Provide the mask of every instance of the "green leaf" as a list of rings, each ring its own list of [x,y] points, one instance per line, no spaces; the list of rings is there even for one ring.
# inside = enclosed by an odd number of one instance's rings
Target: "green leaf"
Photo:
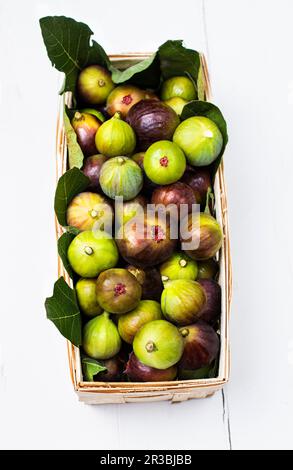
[[[181,116],[182,121],[190,117],[195,116],[204,116],[210,119],[217,125],[219,129],[222,134],[223,140],[223,144],[220,155],[218,157],[212,165],[212,175],[214,176],[216,172],[221,161],[221,159],[228,141],[227,127],[226,122],[221,112],[218,107],[213,104],[209,102],[203,101],[193,101],[184,106]]]
[[[68,260],[67,253],[69,246],[74,238],[77,235],[69,232],[65,232],[58,240],[57,247],[58,245],[58,253],[63,263],[64,267],[68,273],[71,278],[74,279],[78,276],[76,274],[73,270]]]
[[[166,79],[178,75],[187,75],[194,83],[195,87],[197,87],[197,82],[200,65],[200,57],[197,51],[185,48],[182,44],[182,40],[174,40],[176,41],[169,40],[159,47],[158,53],[160,61],[160,66],[163,79]]]
[[[66,137],[67,141],[68,155],[69,167],[70,169],[74,167],[81,168],[83,164],[84,156],[82,151],[77,141],[77,136],[72,126],[71,125],[70,120],[66,112],[66,109],[64,109],[64,124]]]
[[[197,89],[198,99],[202,101],[205,101],[205,77],[203,72],[203,68],[201,64],[200,63],[197,80]]]
[[[129,81],[138,83],[139,81],[140,86],[151,87],[156,87],[159,83],[159,77],[155,79],[155,84],[153,78],[149,77],[147,71],[150,71],[151,67],[151,75],[154,76],[153,69],[152,65],[156,65],[156,53],[149,57],[131,66],[126,69],[121,71],[116,68],[112,66],[110,67],[112,74],[112,80],[117,84],[123,83]],[[159,67],[157,71],[159,74]]]
[[[81,171],[75,167],[63,173],[58,182],[55,194],[55,198],[54,207],[57,218],[60,225],[65,226],[67,225],[66,213],[68,205],[73,198],[75,196],[87,188],[89,184],[89,178],[84,175],[82,171]]]
[[[63,16],[49,16],[40,19],[40,24],[42,35],[47,51],[48,56],[53,66],[58,70],[65,73],[65,82],[61,93],[68,91],[74,92],[78,75],[81,70],[88,65],[95,64],[108,68],[110,64],[108,57],[102,47],[94,41],[90,44],[90,39],[93,33],[87,25],[85,24]]]
[[[60,277],[54,285],[53,296],[46,299],[45,304],[47,318],[53,322],[63,336],[76,346],[78,346],[82,343],[81,322],[81,317],[74,289],[71,289],[66,282],[63,277]]]
[[[86,381],[90,381],[90,382],[94,381],[94,376],[99,373],[103,371],[107,371],[107,368],[103,365],[94,359],[88,357],[84,357],[82,360],[82,365],[83,373],[85,377]]]

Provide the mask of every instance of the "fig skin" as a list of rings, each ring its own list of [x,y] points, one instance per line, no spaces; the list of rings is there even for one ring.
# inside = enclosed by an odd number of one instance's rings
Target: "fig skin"
[[[143,364],[153,368],[165,370],[176,364],[181,358],[183,351],[183,338],[178,329],[171,323],[165,320],[157,320],[144,324],[139,330],[135,336],[133,343],[133,350],[135,355]]]
[[[96,287],[97,299],[101,307],[107,311],[114,314],[124,314],[137,307],[141,298],[142,290],[141,286],[135,277],[130,272],[125,269],[119,268],[114,268],[102,272],[97,279]]]
[[[83,192],[74,197],[67,208],[67,224],[70,226],[75,227],[82,231],[100,229],[108,231],[111,231],[113,220],[113,209],[111,205],[104,196],[90,192]]]
[[[90,156],[96,154],[96,150],[95,137],[97,130],[101,127],[101,122],[94,116],[90,114],[86,113],[75,112],[74,116],[71,122],[71,124],[77,136],[77,141],[82,151],[85,156]]]
[[[178,279],[180,280],[167,281],[161,297],[161,306],[164,317],[169,321],[178,325],[186,325],[199,319],[201,315],[201,311],[206,303],[206,297],[205,292],[198,282],[184,279]]]
[[[115,214],[116,218],[116,223],[118,222],[120,224],[124,224],[128,222],[132,219],[137,216],[139,216],[140,213],[144,213],[147,203],[147,201],[145,197],[141,195],[138,195],[133,199],[129,201],[124,202],[122,207],[116,208]]]
[[[83,349],[88,356],[95,359],[103,359],[101,360],[109,359],[117,354],[121,347],[121,340],[116,326],[112,320],[110,320],[108,312],[105,312],[86,323],[83,330]]]
[[[100,173],[102,166],[108,159],[109,158],[101,154],[97,154],[89,157],[85,159],[85,160],[82,171],[90,180],[90,184],[87,189],[93,190],[97,192],[99,192],[101,189],[99,181]]]
[[[170,280],[184,279],[193,281],[196,280],[198,271],[197,262],[189,257],[184,253],[180,252],[181,253],[175,253],[164,263],[160,266],[160,270],[162,281],[166,282]]]
[[[201,213],[198,215],[199,219],[199,223],[193,223],[192,214],[188,214],[187,225],[187,233],[181,236],[181,243],[190,243],[194,240],[199,240],[199,244],[197,248],[194,249],[190,248],[183,248],[187,255],[196,260],[205,260],[213,257],[221,247],[223,237],[221,227],[214,217],[206,213]]]
[[[134,353],[131,353],[128,360],[126,367],[125,372],[129,379],[133,382],[152,382],[169,381],[173,381],[176,377],[177,373],[177,369],[176,364],[164,370],[160,369],[156,369],[152,367],[145,365],[138,360]]]
[[[114,87],[114,84],[112,80],[111,75],[106,69],[98,65],[90,65],[82,70],[78,77],[77,84],[77,92],[80,100],[84,103],[91,105],[99,105],[105,103],[108,96]]]
[[[163,317],[160,304],[158,302],[150,300],[143,300],[139,302],[136,308],[125,314],[120,316],[118,322],[118,330],[120,335],[123,340],[129,344],[132,344],[135,336],[139,329],[145,324],[151,321],[158,320],[162,319]]]
[[[135,221],[136,223],[128,223],[119,229],[116,241],[119,251],[123,258],[129,263],[142,268],[151,267],[164,261],[170,256],[176,247],[177,241],[170,238],[170,228],[169,223],[161,220],[157,216],[153,215],[150,216],[146,215],[143,219]]]
[[[165,206],[172,204],[176,205],[178,210],[178,214],[180,214],[180,208],[181,204],[186,204],[188,207],[188,211],[191,212],[192,210],[192,205],[197,203],[195,195],[191,187],[184,183],[179,181],[170,185],[158,187],[158,188],[154,190],[151,201],[152,204],[162,204]]]
[[[73,270],[82,277],[89,278],[96,278],[100,272],[113,267],[117,264],[119,257],[118,249],[114,240],[105,232],[97,230],[98,231],[85,231],[80,233],[74,238],[69,246],[67,254],[68,260]]]
[[[96,149],[102,154],[108,157],[126,156],[132,154],[136,145],[136,136],[131,126],[121,119],[120,113],[115,113],[113,117],[102,124],[96,133],[95,140]]]
[[[130,158],[119,156],[110,159],[104,163],[101,169],[99,182],[103,192],[109,197],[114,200],[116,196],[122,196],[125,201],[133,199],[136,197],[142,188],[143,184],[143,176],[142,171],[138,165]]]
[[[146,92],[132,85],[120,85],[113,89],[109,95],[107,99],[107,103],[106,107],[107,113],[112,117],[116,112],[120,112],[124,119],[131,108],[131,107],[143,99],[145,99]]]
[[[195,100],[197,96],[196,90],[193,84],[192,80],[187,77],[183,76],[175,76],[170,78],[163,82],[161,89],[161,100],[167,100],[171,99],[175,97],[180,97],[180,98],[188,101]]]
[[[176,113],[179,117],[181,116],[183,109],[186,104],[188,104],[188,101],[179,97],[173,97],[169,99],[164,101],[164,103],[171,107]]]
[[[94,381],[103,381],[107,382],[120,381],[123,375],[124,367],[125,362],[122,359],[119,352],[119,354],[109,359],[108,359],[101,361],[103,365],[107,368],[107,371],[103,371],[99,373],[94,376]]]
[[[100,305],[98,304],[96,294],[96,279],[92,279],[80,278],[77,282],[75,286],[76,293],[79,306],[83,314],[89,317],[94,317],[101,314],[103,311]]]
[[[219,351],[219,344],[220,346],[219,337],[212,327],[203,321],[196,322],[197,323],[180,328],[180,333],[182,334],[184,341],[184,350],[178,366],[182,369],[192,370],[201,368],[209,365],[216,358]]]
[[[142,287],[142,300],[154,300],[160,302],[161,296],[163,289],[163,285],[159,271],[155,268],[147,268],[143,269],[132,265],[130,265],[125,268],[129,271],[135,276]]]
[[[152,144],[147,150],[144,157],[144,169],[147,176],[154,183],[161,185],[168,185],[177,181],[183,176],[186,168],[186,160],[184,154],[176,144],[166,140],[162,140]]]
[[[199,261],[197,262],[198,266],[198,272],[197,279],[212,279],[216,278],[219,271],[219,265],[217,261],[212,258],[210,259]]]
[[[179,118],[173,109],[167,105],[157,100],[151,99],[145,99],[135,104],[128,113],[126,120],[134,130],[137,137],[137,143],[140,151],[144,151],[154,142],[162,140],[171,140],[175,130],[179,123]]]
[[[198,281],[204,290],[206,295],[207,300],[201,312],[201,316],[200,318],[208,323],[213,324],[219,319],[221,312],[221,288],[219,284],[215,281],[211,279],[199,279]]]
[[[147,194],[151,192],[156,188],[159,186],[157,185],[148,178],[145,172],[144,167],[144,160],[145,152],[138,152],[131,157],[140,167],[143,172],[144,182],[143,188]]]
[[[196,203],[200,204],[203,210],[205,208],[207,192],[212,189],[212,185],[210,173],[207,168],[201,167],[203,168],[197,168],[193,170],[187,170],[183,176],[181,181],[191,187],[195,195]]]

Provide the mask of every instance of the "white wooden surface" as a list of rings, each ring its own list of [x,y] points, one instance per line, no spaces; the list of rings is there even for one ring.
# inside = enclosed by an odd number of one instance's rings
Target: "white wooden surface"
[[[1,212],[0,303],[1,317],[0,340],[0,448],[131,449],[209,449],[292,448],[292,385],[293,345],[292,322],[292,280],[293,276],[291,195],[293,164],[292,133],[293,89],[292,30],[293,2],[283,0],[188,0],[161,2],[150,0],[143,5],[134,0],[104,2],[87,0],[86,4],[73,0],[25,1],[0,2],[0,78]],[[57,107],[57,73],[50,67],[40,35],[38,17],[52,14],[62,14],[87,22],[96,33],[95,37],[109,53],[152,50],[168,38],[184,38],[186,45],[206,52],[210,68],[215,102],[220,105],[228,121],[230,140],[225,157],[225,164],[228,189],[234,272],[234,296],[232,310],[232,378],[223,396],[220,392],[209,399],[178,404],[158,403],[89,407],[77,402],[69,379],[65,343],[45,317],[43,302],[46,295],[50,294],[57,270],[53,220],[55,123]]]

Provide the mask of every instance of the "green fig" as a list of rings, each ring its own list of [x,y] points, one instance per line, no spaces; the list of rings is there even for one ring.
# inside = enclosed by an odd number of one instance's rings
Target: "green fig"
[[[120,316],[118,322],[118,330],[120,335],[125,342],[132,344],[136,333],[143,325],[151,321],[158,320],[163,318],[160,305],[158,302],[151,300],[142,300],[135,309],[125,314]]]
[[[169,280],[184,279],[191,280],[195,280],[197,276],[198,270],[196,261],[193,260],[183,253],[174,253],[169,259],[160,266],[160,271],[163,283]]]
[[[91,279],[81,278],[76,282],[75,288],[79,305],[82,311],[86,316],[90,317],[94,317],[102,313],[102,309],[97,300],[96,291],[96,279]]]
[[[100,153],[108,157],[112,157],[129,155],[134,151],[136,143],[136,136],[131,126],[122,120],[119,113],[115,113],[113,117],[102,124],[97,131],[95,138],[96,147]]]
[[[86,354],[92,358],[103,360],[111,358],[117,354],[121,347],[121,340],[116,326],[113,321],[109,317],[109,312],[104,312],[104,313],[92,319],[84,326],[83,335],[83,348]]]

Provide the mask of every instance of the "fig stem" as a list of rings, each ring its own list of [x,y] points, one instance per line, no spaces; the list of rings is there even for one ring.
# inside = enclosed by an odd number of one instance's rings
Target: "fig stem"
[[[162,275],[161,278],[163,282],[168,281],[169,277],[164,275]]]
[[[156,348],[155,344],[151,341],[149,341],[146,345],[145,347],[147,351],[148,352],[150,353],[156,350]]]
[[[105,81],[102,79],[101,78],[98,82],[98,85],[101,87],[105,86]]]
[[[123,157],[117,157],[117,163],[122,164],[124,161]]]
[[[184,337],[188,336],[189,332],[190,331],[186,328],[183,328],[181,331],[181,335]]]
[[[88,255],[92,255],[93,253],[93,251],[92,247],[88,246],[87,245],[84,249],[84,252]]]
[[[117,119],[121,119],[121,115],[119,111],[115,112],[116,113],[112,116]]]
[[[93,218],[97,217],[98,213],[97,211],[93,209],[90,213],[91,217]]]
[[[81,113],[77,111],[76,113],[75,111],[74,118],[77,120],[81,120],[82,118],[82,114]]]
[[[187,265],[187,261],[185,259],[181,259],[179,263],[181,267],[185,267]]]

